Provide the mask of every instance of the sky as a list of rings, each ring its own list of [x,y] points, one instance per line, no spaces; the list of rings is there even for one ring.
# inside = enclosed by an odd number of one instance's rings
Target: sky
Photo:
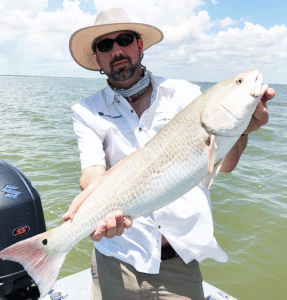
[[[258,69],[263,75],[263,83],[270,83],[287,84],[287,8],[284,0],[254,0],[250,1],[218,0],[109,0],[102,1],[98,0],[0,0],[0,75],[20,75],[66,77],[103,78],[98,72],[86,70],[75,63],[69,52],[69,39],[73,32],[83,27],[90,26],[94,24],[96,14],[101,10],[112,7],[118,7],[124,9],[129,15],[132,21],[154,25],[162,30],[165,37],[163,41],[145,51],[143,63],[153,74],[166,77],[196,81],[218,82],[228,77],[249,69]]]

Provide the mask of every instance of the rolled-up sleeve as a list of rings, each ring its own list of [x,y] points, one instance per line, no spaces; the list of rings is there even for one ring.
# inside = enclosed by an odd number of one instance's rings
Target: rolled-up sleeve
[[[75,110],[73,113],[73,121],[74,131],[76,135],[80,154],[81,166],[82,170],[88,167],[98,165],[103,165],[106,169],[105,153],[103,149],[103,142],[101,138],[96,131],[91,128],[82,118]]]

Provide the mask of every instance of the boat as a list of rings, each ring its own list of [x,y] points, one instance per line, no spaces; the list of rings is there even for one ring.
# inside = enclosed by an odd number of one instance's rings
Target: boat
[[[42,300],[60,300],[64,299],[69,300],[90,300],[90,291],[92,280],[90,268],[82,271],[58,280],[55,284],[52,291]],[[223,291],[211,285],[204,281],[203,282],[204,295],[206,300],[239,300],[229,295]]]

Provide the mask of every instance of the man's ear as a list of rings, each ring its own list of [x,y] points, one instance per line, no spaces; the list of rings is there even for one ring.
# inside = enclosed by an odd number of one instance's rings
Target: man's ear
[[[139,50],[140,50],[142,56],[143,52],[143,42],[142,38],[139,38],[138,41]]]
[[[98,56],[96,54],[96,60],[98,64],[100,64]]]

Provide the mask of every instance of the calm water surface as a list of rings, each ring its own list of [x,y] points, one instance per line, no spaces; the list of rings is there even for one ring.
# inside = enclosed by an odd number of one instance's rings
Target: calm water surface
[[[204,280],[214,285],[239,299],[287,299],[287,264],[286,260],[287,238],[287,157],[286,153],[287,135],[287,108],[286,103],[287,85],[268,85],[276,90],[276,98],[269,102],[270,122],[257,132],[250,135],[249,144],[236,169],[230,174],[220,174],[211,188],[211,192],[216,239],[229,256],[228,263],[219,263],[210,259],[204,261],[201,265]],[[0,133],[1,139],[0,158],[18,167],[34,184],[41,196],[48,230],[61,224],[61,216],[67,209],[71,201],[80,191],[78,181],[81,171],[76,140],[73,132],[71,106],[84,97],[91,95],[106,85],[105,80],[94,79],[0,76]],[[90,239],[86,238],[71,251],[60,274],[62,277],[87,268],[90,264],[90,257],[93,245]],[[198,83],[204,91],[214,83]]]

